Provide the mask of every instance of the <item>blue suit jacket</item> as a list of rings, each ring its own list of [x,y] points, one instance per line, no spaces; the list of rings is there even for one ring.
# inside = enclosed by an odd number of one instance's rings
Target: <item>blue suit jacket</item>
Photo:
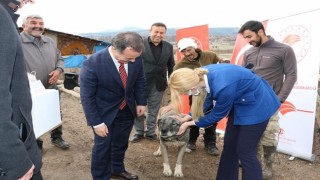
[[[108,126],[111,125],[119,110],[120,104],[125,96],[128,105],[133,115],[136,116],[136,105],[147,105],[146,94],[146,81],[143,68],[142,59],[141,57],[136,58],[136,62],[128,62],[128,76],[126,89],[124,89],[118,70],[113,61],[107,48],[93,55],[83,62],[83,66],[80,73],[80,93],[83,109],[89,126],[95,126],[104,123]]]
[[[280,106],[280,102],[273,90],[267,82],[250,70],[236,65],[228,64],[215,64],[202,67],[209,70],[207,75],[210,92],[207,96],[204,106],[204,111],[208,110],[213,100],[216,101],[213,110],[203,118],[200,118],[196,125],[200,127],[207,127],[227,116],[231,109],[234,109],[234,125],[248,125],[257,124],[267,120],[277,111]]]

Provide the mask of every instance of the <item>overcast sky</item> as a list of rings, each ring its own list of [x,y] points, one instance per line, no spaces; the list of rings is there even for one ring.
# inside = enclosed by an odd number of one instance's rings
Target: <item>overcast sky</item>
[[[41,15],[44,19],[45,27],[53,30],[73,34],[92,32],[98,32],[108,30],[118,30],[127,27],[138,27],[148,29],[153,22],[162,22],[166,24],[168,28],[183,28],[207,24],[211,27],[239,27],[248,20],[257,20],[262,21],[268,19],[270,20],[317,9],[320,9],[320,6],[317,0],[221,0],[149,0],[36,0],[36,4],[28,4],[17,12],[21,15],[17,25],[21,26],[23,17],[29,14],[36,14]],[[308,19],[308,21],[316,21],[319,19]]]

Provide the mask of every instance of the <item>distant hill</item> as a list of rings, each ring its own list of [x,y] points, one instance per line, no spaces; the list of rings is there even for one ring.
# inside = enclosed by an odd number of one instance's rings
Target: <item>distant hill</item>
[[[128,27],[123,29],[117,30],[109,30],[101,32],[91,33],[86,33],[78,34],[81,36],[86,37],[90,37],[109,36],[113,36],[122,31],[134,31],[138,33],[142,36],[147,36],[149,35],[149,31],[148,29],[144,29],[133,27]],[[217,27],[213,28],[209,28],[209,35],[212,36],[236,36],[238,32],[238,28],[234,27]],[[166,36],[175,36],[176,34],[176,28],[168,28],[167,33],[166,31]]]
[[[237,35],[238,33],[239,28],[233,27],[222,27],[220,28],[209,28],[209,34],[215,36],[230,36]]]

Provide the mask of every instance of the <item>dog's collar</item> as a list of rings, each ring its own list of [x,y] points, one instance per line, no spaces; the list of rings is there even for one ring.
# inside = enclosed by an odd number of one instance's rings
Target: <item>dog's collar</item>
[[[185,136],[187,131],[187,129],[185,132],[180,135],[175,135],[176,138],[179,139]]]

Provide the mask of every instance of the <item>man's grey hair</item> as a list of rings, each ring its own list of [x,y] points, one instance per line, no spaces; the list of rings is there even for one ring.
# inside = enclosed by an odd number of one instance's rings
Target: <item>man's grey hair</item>
[[[23,24],[29,23],[28,22],[28,20],[32,18],[38,19],[42,19],[43,20],[42,16],[38,15],[28,15],[26,16],[25,16],[23,20]]]

